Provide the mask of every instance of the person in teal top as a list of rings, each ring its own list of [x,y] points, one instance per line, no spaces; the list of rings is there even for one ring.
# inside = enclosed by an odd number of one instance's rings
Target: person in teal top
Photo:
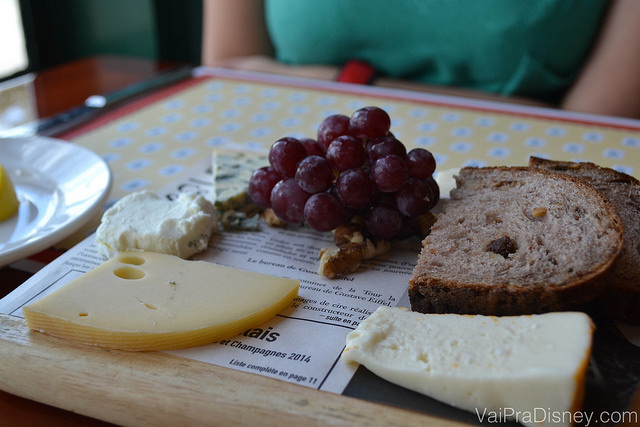
[[[636,0],[326,0],[319,1],[302,0],[204,0],[203,64],[262,70],[331,79],[343,65],[353,59],[364,60],[376,69],[381,80],[411,82],[437,87],[452,87],[501,96],[526,98],[574,110],[640,118],[640,24],[640,1]]]
[[[267,26],[277,60],[290,65],[332,64],[339,66],[354,58],[366,61],[384,76],[439,85],[464,87],[505,95],[519,95],[557,102],[559,97],[575,79],[585,60],[599,28],[607,0],[405,0],[398,1],[378,0],[268,0],[265,4]]]

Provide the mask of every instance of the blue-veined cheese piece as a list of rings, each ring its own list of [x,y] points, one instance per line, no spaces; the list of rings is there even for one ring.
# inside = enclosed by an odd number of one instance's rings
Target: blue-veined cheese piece
[[[216,229],[217,220],[213,206],[204,196],[183,193],[173,201],[160,197],[152,192],[145,190],[129,194],[121,199],[104,213],[96,233],[96,241],[99,251],[109,259],[120,252],[135,250],[149,251],[175,255],[186,259],[196,253],[206,250],[210,237]]]
[[[269,164],[267,153],[215,150],[212,156],[214,206],[221,224],[226,230],[235,229],[254,230],[259,228],[258,219],[262,209],[251,200],[248,194],[248,187],[251,176],[254,171]]]
[[[568,425],[582,405],[585,379],[592,343],[593,323],[585,313],[569,312],[503,317],[449,314],[423,314],[400,308],[391,308],[382,306],[348,335],[342,357],[346,361],[358,362],[375,374],[393,383],[486,418],[509,417],[525,425]],[[552,417],[562,415],[562,421]]]

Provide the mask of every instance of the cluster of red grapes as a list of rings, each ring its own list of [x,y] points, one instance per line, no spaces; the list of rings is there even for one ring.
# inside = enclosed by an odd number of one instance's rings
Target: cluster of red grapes
[[[408,152],[403,144],[390,131],[390,116],[379,107],[363,107],[350,116],[335,114],[324,119],[318,127],[317,139],[284,137],[275,142],[269,150],[269,166],[256,170],[251,177],[248,192],[253,201],[264,208],[271,208],[280,219],[291,224],[305,224],[318,231],[330,231],[359,215],[364,219],[365,228],[373,237],[382,239],[403,238],[415,233],[417,229],[417,217],[432,209],[439,200],[439,188],[432,176],[436,166],[435,157],[427,150],[418,147]]]

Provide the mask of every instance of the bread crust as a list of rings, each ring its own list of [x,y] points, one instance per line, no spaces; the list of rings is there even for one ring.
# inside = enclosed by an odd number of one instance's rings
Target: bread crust
[[[563,189],[578,192],[587,202],[598,206],[598,210],[613,233],[611,245],[606,255],[586,271],[570,276],[566,280],[554,281],[548,278],[533,279],[526,283],[513,283],[497,280],[493,271],[487,271],[484,280],[452,280],[452,276],[437,270],[431,263],[436,253],[434,248],[446,233],[439,232],[437,220],[431,234],[423,242],[423,247],[409,284],[408,292],[412,310],[425,313],[450,313],[496,315],[516,315],[580,309],[602,291],[603,282],[598,279],[610,269],[620,252],[622,245],[622,228],[620,220],[613,205],[595,189],[577,178],[526,167],[502,167],[463,168],[457,178],[458,189],[452,191],[452,197],[455,201],[445,208],[443,215],[451,215],[450,219],[455,218],[456,212],[450,212],[450,206],[462,206],[474,190],[472,180],[477,178],[481,181],[492,175],[503,175],[505,182],[495,182],[496,190],[505,184],[510,176],[522,182],[525,178],[542,185],[549,180],[559,183]],[[486,204],[481,203],[475,210],[481,211]],[[450,265],[451,270],[463,268],[458,265]],[[497,190],[502,198],[505,190]],[[462,188],[462,196],[457,193]],[[504,268],[509,268],[507,260]],[[449,227],[449,222],[443,221]]]
[[[587,310],[594,316],[616,319],[632,324],[640,324],[640,261],[640,181],[634,177],[611,168],[602,167],[593,163],[550,160],[537,157],[530,157],[529,166],[557,173],[570,175],[583,180],[597,189],[614,205],[620,217],[624,231],[623,246],[620,254],[608,275],[599,279],[607,283],[604,287],[604,291],[593,302]]]

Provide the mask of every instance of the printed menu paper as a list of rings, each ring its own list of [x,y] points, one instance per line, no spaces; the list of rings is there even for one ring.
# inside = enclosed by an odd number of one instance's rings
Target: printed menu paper
[[[416,260],[420,242],[416,240],[396,248],[388,254],[364,262],[358,271],[340,279],[329,279],[317,274],[318,254],[322,248],[333,244],[333,235],[329,233],[318,233],[305,226],[277,228],[262,224],[260,231],[235,232],[220,232],[211,239],[208,250],[194,258],[251,271],[300,280],[300,290],[291,307],[260,327],[251,329],[233,338],[204,346],[169,352],[176,355],[217,365],[262,375],[326,391],[341,393],[355,372],[356,366],[345,363],[340,358],[347,334],[381,305],[391,306],[408,305],[406,290]],[[93,234],[44,268],[16,290],[0,301],[0,312],[23,318],[21,307],[56,290],[105,261],[97,249]],[[176,198],[180,192],[193,192],[211,197],[212,179],[210,162],[202,161],[187,174],[158,193],[170,199]]]

